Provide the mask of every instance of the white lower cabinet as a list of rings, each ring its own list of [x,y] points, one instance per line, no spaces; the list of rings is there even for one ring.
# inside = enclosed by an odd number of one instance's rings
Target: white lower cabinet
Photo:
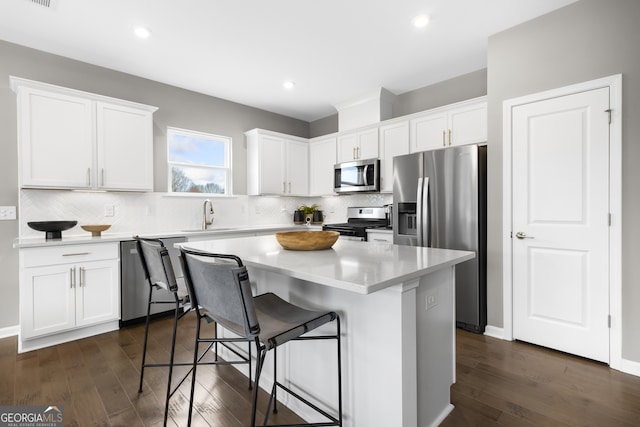
[[[63,336],[50,338],[54,335],[109,322],[113,322],[110,329],[116,329],[120,314],[119,257],[119,248],[117,243],[105,243],[103,244],[71,245],[52,246],[20,249],[20,338],[22,342],[43,337],[50,337],[44,344],[35,344],[36,348],[49,344],[67,341]],[[88,329],[80,335],[86,336],[93,335]],[[68,337],[70,339],[78,338],[76,334]]]

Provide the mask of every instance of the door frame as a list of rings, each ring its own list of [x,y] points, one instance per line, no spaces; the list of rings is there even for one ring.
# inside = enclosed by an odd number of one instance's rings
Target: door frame
[[[503,339],[513,341],[513,294],[512,183],[512,111],[515,107],[530,103],[596,89],[608,87],[610,92],[611,121],[610,125],[609,190],[610,218],[609,249],[609,303],[610,315],[609,366],[620,371],[622,362],[622,304],[621,287],[622,187],[622,73],[598,79],[503,101],[503,228],[502,232],[503,266]]]

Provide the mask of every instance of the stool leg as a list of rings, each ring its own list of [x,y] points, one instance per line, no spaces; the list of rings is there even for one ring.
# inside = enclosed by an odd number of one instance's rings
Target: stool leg
[[[259,342],[256,339],[256,345],[258,353],[256,362],[255,381],[253,393],[252,407],[251,420],[251,427],[256,427],[256,418],[257,406],[259,387],[259,381],[266,354],[266,349],[260,346]]]
[[[276,366],[277,360],[277,348],[274,347],[273,352],[274,364],[274,368],[273,385],[270,393],[268,402],[267,406],[265,410],[265,416],[263,421],[263,425],[267,426],[269,417],[270,415],[272,402],[274,406],[273,413],[277,413],[277,409],[276,404],[277,400],[276,396],[277,384],[277,370]]]
[[[277,380],[277,347],[274,347],[273,351],[274,365],[274,380],[273,393],[272,391],[273,397],[273,406],[274,404],[273,413],[277,414],[278,410],[277,409],[277,386],[276,388]]]
[[[138,393],[142,392],[143,378],[145,366],[148,337],[150,318],[150,312],[152,296],[153,289],[151,286],[149,289],[149,294],[146,321],[144,338],[143,347],[143,352],[141,365],[140,376],[139,388]]]
[[[175,349],[176,341],[177,327],[179,316],[179,309],[180,303],[176,295],[176,303],[174,319],[172,338],[172,342],[170,354],[169,368],[168,373],[167,387],[164,412],[164,425],[166,426],[167,422],[168,414],[169,401],[172,394],[171,388],[172,380],[172,374],[174,362]]]
[[[248,341],[248,363],[249,367],[248,371],[249,375],[248,376],[249,386],[249,390],[253,389],[252,388],[252,360],[251,341]]]
[[[199,308],[196,308],[197,316],[196,335],[193,362],[192,371],[191,386],[189,402],[188,421],[187,425],[190,426],[191,424],[193,405],[195,389],[196,375],[200,339],[200,335],[201,321],[200,314],[197,312]]]
[[[337,352],[338,374],[338,416],[339,426],[342,426],[342,419],[343,421],[342,413],[343,409],[342,402],[342,383],[341,344],[341,332],[340,317],[338,316],[336,317],[337,339]]]

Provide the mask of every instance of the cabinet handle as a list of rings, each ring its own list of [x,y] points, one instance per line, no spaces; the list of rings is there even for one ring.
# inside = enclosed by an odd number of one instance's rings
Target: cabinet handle
[[[79,270],[79,287],[81,287],[85,286],[85,269],[82,267],[80,267]]]
[[[88,168],[87,171],[87,179],[88,185],[86,186],[91,187],[91,168]]]
[[[452,140],[451,136],[452,138],[452,132],[450,128],[448,131],[448,143],[450,147],[451,145]]]
[[[63,257],[70,256],[82,256],[91,254],[88,252],[83,252],[81,253],[67,253],[62,255]]]
[[[283,181],[283,188],[282,186],[283,190],[283,193],[287,194],[286,193],[286,182]]]
[[[353,147],[352,150],[352,155],[353,159],[357,159],[356,154],[356,147]]]
[[[360,157],[360,148],[358,145],[356,148],[356,151],[357,157],[355,158],[359,159]]]
[[[288,193],[291,194],[291,182],[289,182],[288,185]]]
[[[445,146],[446,146],[445,138],[446,134],[446,132],[444,129],[442,132],[442,145]]]
[[[70,269],[70,288],[74,288],[75,286],[75,267],[71,268]]]
[[[104,187],[105,183],[104,185],[104,168],[101,168],[101,182],[100,186]]]

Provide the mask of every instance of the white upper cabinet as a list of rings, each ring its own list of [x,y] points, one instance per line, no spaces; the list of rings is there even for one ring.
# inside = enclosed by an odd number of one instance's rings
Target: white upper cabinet
[[[93,109],[91,101],[82,98],[27,88],[20,88],[18,103],[19,161],[21,187],[84,188],[90,187],[91,171],[93,165],[95,142],[92,123]]]
[[[99,180],[97,184],[101,189],[126,190],[153,190],[153,150],[152,113],[135,108],[101,102],[97,102],[97,155]]]
[[[335,136],[327,138],[322,137],[311,140],[309,144],[309,174],[310,196],[318,196],[331,195],[335,194],[333,190],[334,188],[333,172],[336,161],[337,138]]]
[[[337,139],[338,153],[338,163],[364,159],[377,158],[379,154],[378,141],[378,127],[365,130],[347,133],[339,135]]]
[[[247,183],[248,195],[278,195],[307,196],[309,189],[309,175],[308,142],[304,139],[259,129],[255,129],[245,133],[247,140]]]
[[[139,191],[153,191],[153,148],[152,115],[156,108],[37,82],[11,77],[12,88],[18,95],[18,126],[20,187],[25,188],[59,188]]]
[[[457,104],[453,106],[440,108],[414,117],[410,120],[410,152],[416,152],[451,146],[487,142],[487,105],[484,97],[470,101]]]
[[[404,121],[379,127],[381,158],[381,192],[392,192],[393,188],[393,157],[409,153],[409,121]]]
[[[437,148],[441,148],[445,146],[446,136],[446,131],[448,127],[447,113],[436,113],[414,118],[410,120],[411,134],[411,142],[410,146],[411,152],[418,152]]]

